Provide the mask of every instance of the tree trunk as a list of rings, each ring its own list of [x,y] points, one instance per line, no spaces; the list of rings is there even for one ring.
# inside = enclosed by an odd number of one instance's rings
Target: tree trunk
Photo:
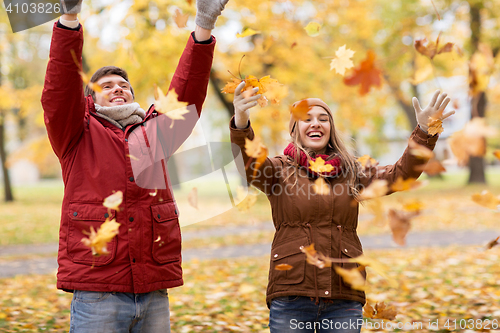
[[[213,86],[215,91],[218,98],[225,107],[230,117],[234,116],[234,105],[230,102],[228,102],[224,96],[224,92],[223,94],[222,91],[224,85],[222,81],[216,77],[215,71],[212,69],[210,72],[210,81]]]
[[[470,3],[470,25],[471,35],[470,39],[471,55],[477,51],[480,40],[481,32],[481,17],[480,12],[482,5],[476,2],[474,3]],[[485,172],[485,163],[483,157],[471,157],[469,161],[469,175],[468,184],[477,183],[486,183]],[[487,104],[486,94],[483,92],[471,98],[471,119],[475,117],[484,117]]]
[[[5,194],[4,201],[9,202],[14,201],[10,180],[9,173],[6,164],[7,156],[5,148],[5,138],[4,123],[4,119],[2,115],[0,115],[0,158],[2,167],[4,187],[4,196]]]

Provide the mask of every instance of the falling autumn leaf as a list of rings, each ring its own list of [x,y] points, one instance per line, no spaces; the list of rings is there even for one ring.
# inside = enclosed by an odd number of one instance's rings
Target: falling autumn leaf
[[[157,195],[158,191],[155,187],[155,191],[154,192],[150,192],[149,195],[153,197],[155,197]]]
[[[378,162],[374,159],[372,158],[368,155],[364,155],[360,157],[357,160],[361,165],[364,168],[369,168],[374,167],[378,165]]]
[[[263,94],[270,93],[270,97],[271,103],[275,104],[279,104],[280,100],[284,97],[283,92],[286,91],[278,81],[278,80],[272,78],[268,75],[263,77],[259,79],[252,75],[248,75],[244,80],[240,80],[235,78],[231,78],[231,81],[228,82],[222,90],[223,93],[234,93],[238,85],[243,81],[245,81],[245,87],[241,90],[243,92],[254,87],[258,87],[259,89],[257,93],[263,95],[258,99],[258,103],[262,108],[268,104],[268,98]]]
[[[446,171],[446,168],[439,161],[435,159],[432,159],[423,165],[419,165],[414,167],[414,170],[424,172],[428,175],[431,176],[437,175],[441,173]]]
[[[175,13],[174,20],[178,28],[184,28],[187,26],[187,22],[189,17],[189,14],[182,14],[182,12],[180,9],[176,9]]]
[[[188,104],[187,102],[182,102],[178,101],[178,96],[174,89],[170,90],[166,96],[163,93],[160,87],[156,86],[155,93],[155,110],[159,112],[164,114],[173,120],[170,126],[171,129],[174,124],[174,120],[184,120],[186,119],[182,116],[190,111],[186,108]]]
[[[275,266],[275,270],[282,271],[287,271],[292,269],[294,267],[288,264],[280,264]]]
[[[498,240],[500,239],[500,236],[495,239],[489,242],[488,243],[485,248],[488,250],[499,244]]]
[[[335,69],[336,73],[341,75],[344,76],[345,74],[346,69],[350,69],[350,68],[354,67],[354,65],[351,59],[353,56],[355,52],[349,49],[346,49],[346,45],[341,46],[336,52],[336,54],[337,58],[333,59],[331,62],[330,66],[330,70],[331,70]]]
[[[237,33],[236,36],[237,38],[241,38],[251,36],[262,33],[259,31],[254,30],[250,28],[246,28],[242,33]]]
[[[314,243],[309,244],[311,245],[305,246],[301,246],[300,249],[302,252],[306,254],[306,262],[317,267],[321,269],[327,267],[331,267],[332,262],[342,262],[342,260],[340,259],[336,259],[328,260],[331,259],[316,251],[314,247]]]
[[[361,62],[361,64],[354,69],[354,73],[347,77],[343,80],[346,85],[351,86],[360,85],[360,94],[363,95],[367,94],[370,90],[372,86],[381,87],[381,71],[376,67],[375,62],[375,58],[376,56],[374,51],[368,50],[366,59]]]
[[[476,203],[484,207],[486,207],[495,210],[499,208],[500,202],[500,196],[495,196],[487,190],[485,190],[478,194],[477,193],[472,195],[472,200]]]
[[[310,37],[315,37],[319,35],[319,32],[321,28],[321,26],[319,23],[315,22],[311,21],[313,22],[309,22],[305,28],[304,28],[307,33]]]
[[[123,199],[123,193],[122,191],[118,191],[104,199],[103,206],[107,207],[107,208],[119,211],[119,205],[122,203]]]
[[[251,188],[251,190],[247,192],[247,190],[242,186],[237,186],[239,187],[235,190],[237,191],[237,196],[236,200],[238,201],[237,207],[239,211],[246,211],[250,209],[256,202],[257,200],[258,192]]]
[[[419,213],[424,207],[424,205],[421,201],[417,200],[413,200],[404,204],[403,205],[403,210],[409,212]]]
[[[369,186],[362,190],[359,196],[360,201],[361,200],[366,200],[380,197],[386,195],[389,191],[388,184],[387,180],[383,180],[375,179]]]
[[[375,271],[378,274],[385,278],[393,288],[397,288],[399,284],[398,283],[395,279],[390,278],[386,273],[388,270],[388,268],[377,261],[363,254],[359,256],[358,257],[349,259],[349,262],[353,262],[358,264],[362,267],[358,267],[358,270],[362,269],[365,267],[369,267]]]
[[[300,101],[293,104],[290,110],[291,113],[293,117],[296,121],[301,120],[306,120],[308,116],[308,114],[310,107],[307,100],[305,99]]]
[[[454,46],[454,43],[447,43],[439,49],[439,45],[440,33],[437,38],[435,43],[433,42],[427,42],[426,38],[415,40],[414,46],[417,51],[418,52],[432,60],[436,55],[447,52],[451,52]]]
[[[310,165],[309,168],[313,171],[319,173],[325,172],[329,172],[333,170],[334,168],[334,166],[330,164],[325,164],[325,161],[320,157],[318,157],[315,161],[311,160],[310,162],[309,160]]]
[[[320,177],[314,182],[313,189],[316,194],[323,195],[329,195],[330,193],[330,188],[323,178],[321,177]]]
[[[409,140],[408,144],[409,150],[409,151],[412,155],[420,158],[424,160],[429,160],[434,157],[434,152],[430,149],[424,146],[417,143],[413,140]]]
[[[247,138],[245,138],[246,143],[245,144],[245,151],[247,155],[255,159],[254,171],[253,172],[253,177],[255,177],[257,171],[266,159],[268,155],[268,148],[260,142],[260,138],[256,137],[255,136],[254,140],[250,140]],[[248,169],[248,164],[247,167]]]
[[[495,150],[493,153],[493,154],[496,158],[500,160],[500,150]]]
[[[375,308],[374,308],[367,302],[364,308],[363,309],[363,316],[367,318],[374,319],[378,319],[391,320],[389,321],[395,320],[397,315],[397,311],[392,307],[387,307],[384,302],[380,303],[376,303]]]
[[[389,209],[388,215],[389,225],[392,231],[393,239],[398,245],[402,246],[406,246],[406,236],[409,231],[411,227],[411,218],[415,217],[419,213],[409,213],[401,212],[393,209]]]
[[[77,58],[75,51],[71,48],[70,52],[76,65],[79,69],[78,73],[81,77],[82,81],[92,90],[97,94],[102,95],[105,99],[109,99],[109,96],[107,94],[103,94],[103,90],[101,86],[100,86],[94,82],[90,82],[90,78],[83,71]]]
[[[465,125],[463,129],[454,133],[448,138],[448,142],[453,153],[457,159],[460,166],[463,166],[467,164],[470,156],[475,156],[480,157],[486,155],[486,138],[496,136],[497,132],[495,128],[488,126],[485,118],[475,117]]]
[[[409,178],[405,180],[400,176],[396,180],[390,187],[392,191],[397,192],[401,191],[405,191],[417,189],[427,184],[426,182],[418,181],[414,178]]]
[[[106,247],[109,242],[118,234],[118,228],[121,225],[114,220],[107,220],[103,223],[101,225],[97,232],[96,232],[92,226],[90,228],[90,233],[88,238],[82,238],[82,243],[87,246],[90,247],[94,256],[110,254]]]
[[[340,267],[336,266],[334,266],[335,271],[340,275],[345,283],[350,285],[352,289],[363,291],[366,289],[365,282],[366,282],[360,271],[356,268],[352,269],[344,269]]]
[[[196,209],[198,209],[198,192],[196,187],[193,187],[191,191],[189,193],[187,198],[188,200],[189,205],[195,208]]]

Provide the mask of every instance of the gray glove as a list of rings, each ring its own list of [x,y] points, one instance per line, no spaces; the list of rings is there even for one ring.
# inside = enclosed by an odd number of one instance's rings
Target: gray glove
[[[81,9],[82,0],[60,0],[61,4],[61,14],[76,14],[80,13]]]
[[[444,110],[451,100],[446,93],[439,94],[441,93],[438,89],[434,94],[429,104],[426,108],[422,109],[417,98],[414,96],[412,100],[416,115],[417,121],[422,130],[426,132],[428,131],[429,118],[439,113],[443,113],[440,118],[444,119],[454,114],[455,111],[444,113]]]
[[[225,6],[229,0],[197,0],[197,12],[195,20],[195,23],[199,26],[205,29],[210,30],[214,29],[217,18],[221,13]]]

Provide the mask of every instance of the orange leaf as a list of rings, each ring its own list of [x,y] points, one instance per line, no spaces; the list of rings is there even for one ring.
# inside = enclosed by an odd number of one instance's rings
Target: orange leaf
[[[351,86],[360,85],[360,94],[363,95],[367,94],[372,86],[381,87],[381,72],[375,65],[375,55],[374,51],[370,50],[367,53],[367,58],[361,62],[359,66],[354,69],[354,73],[350,77],[345,77],[343,81],[346,85]]]
[[[313,188],[315,192],[316,193],[320,195],[326,195],[330,194],[330,188],[323,178],[321,177],[319,177],[314,183]]]
[[[405,180],[404,181],[402,177],[398,177],[396,181],[390,186],[391,190],[395,192],[402,191],[404,191],[416,189],[424,185],[425,185],[425,183],[420,181],[418,181],[414,178],[409,178]]]
[[[296,121],[301,120],[306,120],[308,116],[308,113],[310,108],[307,99],[306,101],[305,99],[293,104],[290,111],[293,117]]]
[[[275,270],[282,271],[287,271],[292,269],[294,267],[288,264],[280,264],[276,266],[275,265]]]
[[[376,314],[374,318],[375,319],[384,319],[389,320],[391,321],[395,319],[397,315],[397,311],[391,307],[386,307],[385,303],[383,302],[381,303],[377,303],[375,306]]]
[[[182,12],[180,9],[176,9],[175,13],[174,20],[176,24],[179,28],[184,28],[187,26],[187,22],[189,17],[189,14],[182,14]]]
[[[433,176],[441,173],[446,171],[445,167],[438,161],[438,160],[432,159],[423,165],[420,165],[413,168],[417,171],[419,171],[424,172],[430,176]]]
[[[363,291],[366,289],[365,283],[366,281],[359,270],[355,268],[356,269],[344,269],[340,267],[336,266],[334,266],[335,271],[341,276],[344,282],[350,285],[352,289]]]
[[[233,94],[235,91],[237,87],[243,80],[242,80],[235,78],[231,78],[231,81],[226,84],[225,86],[222,90],[223,93],[228,93]]]
[[[378,165],[378,161],[377,161],[369,156],[370,155],[364,155],[360,157],[357,160],[361,165],[363,168],[367,168],[374,167]]]
[[[258,137],[255,137],[254,140],[250,140],[247,138],[245,138],[246,143],[245,144],[245,151],[248,156],[255,158],[255,162],[253,176],[254,178],[257,172],[257,171],[266,159],[268,155],[268,151],[267,147],[263,145]]]
[[[500,160],[500,150],[495,150],[493,153],[496,158]]]
[[[118,229],[120,225],[114,219],[110,221],[111,220],[106,219],[104,223],[103,222],[97,232],[95,230],[91,225],[90,229],[90,233],[88,238],[82,238],[82,243],[87,246],[90,247],[94,256],[110,254],[106,247],[109,242],[118,234]]]
[[[388,182],[385,180],[380,180],[376,179],[367,187],[361,191],[359,198],[361,200],[366,200],[375,198],[380,197],[386,195],[389,190],[388,187]]]
[[[485,189],[482,193],[478,194],[473,194],[472,196],[472,200],[476,203],[484,207],[486,207],[494,210],[499,208],[500,202],[500,197],[495,197],[493,194],[486,190]]]

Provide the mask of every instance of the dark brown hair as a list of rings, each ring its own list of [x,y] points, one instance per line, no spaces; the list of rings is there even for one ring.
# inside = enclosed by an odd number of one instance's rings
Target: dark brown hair
[[[96,82],[101,78],[108,75],[118,75],[122,77],[124,79],[130,84],[127,73],[124,69],[114,66],[104,66],[106,67],[102,67],[95,72],[92,76],[90,80],[92,83]],[[86,85],[84,92],[85,96],[91,95],[95,103],[95,92]],[[133,97],[135,98],[134,92],[132,86],[130,86],[130,89]]]

